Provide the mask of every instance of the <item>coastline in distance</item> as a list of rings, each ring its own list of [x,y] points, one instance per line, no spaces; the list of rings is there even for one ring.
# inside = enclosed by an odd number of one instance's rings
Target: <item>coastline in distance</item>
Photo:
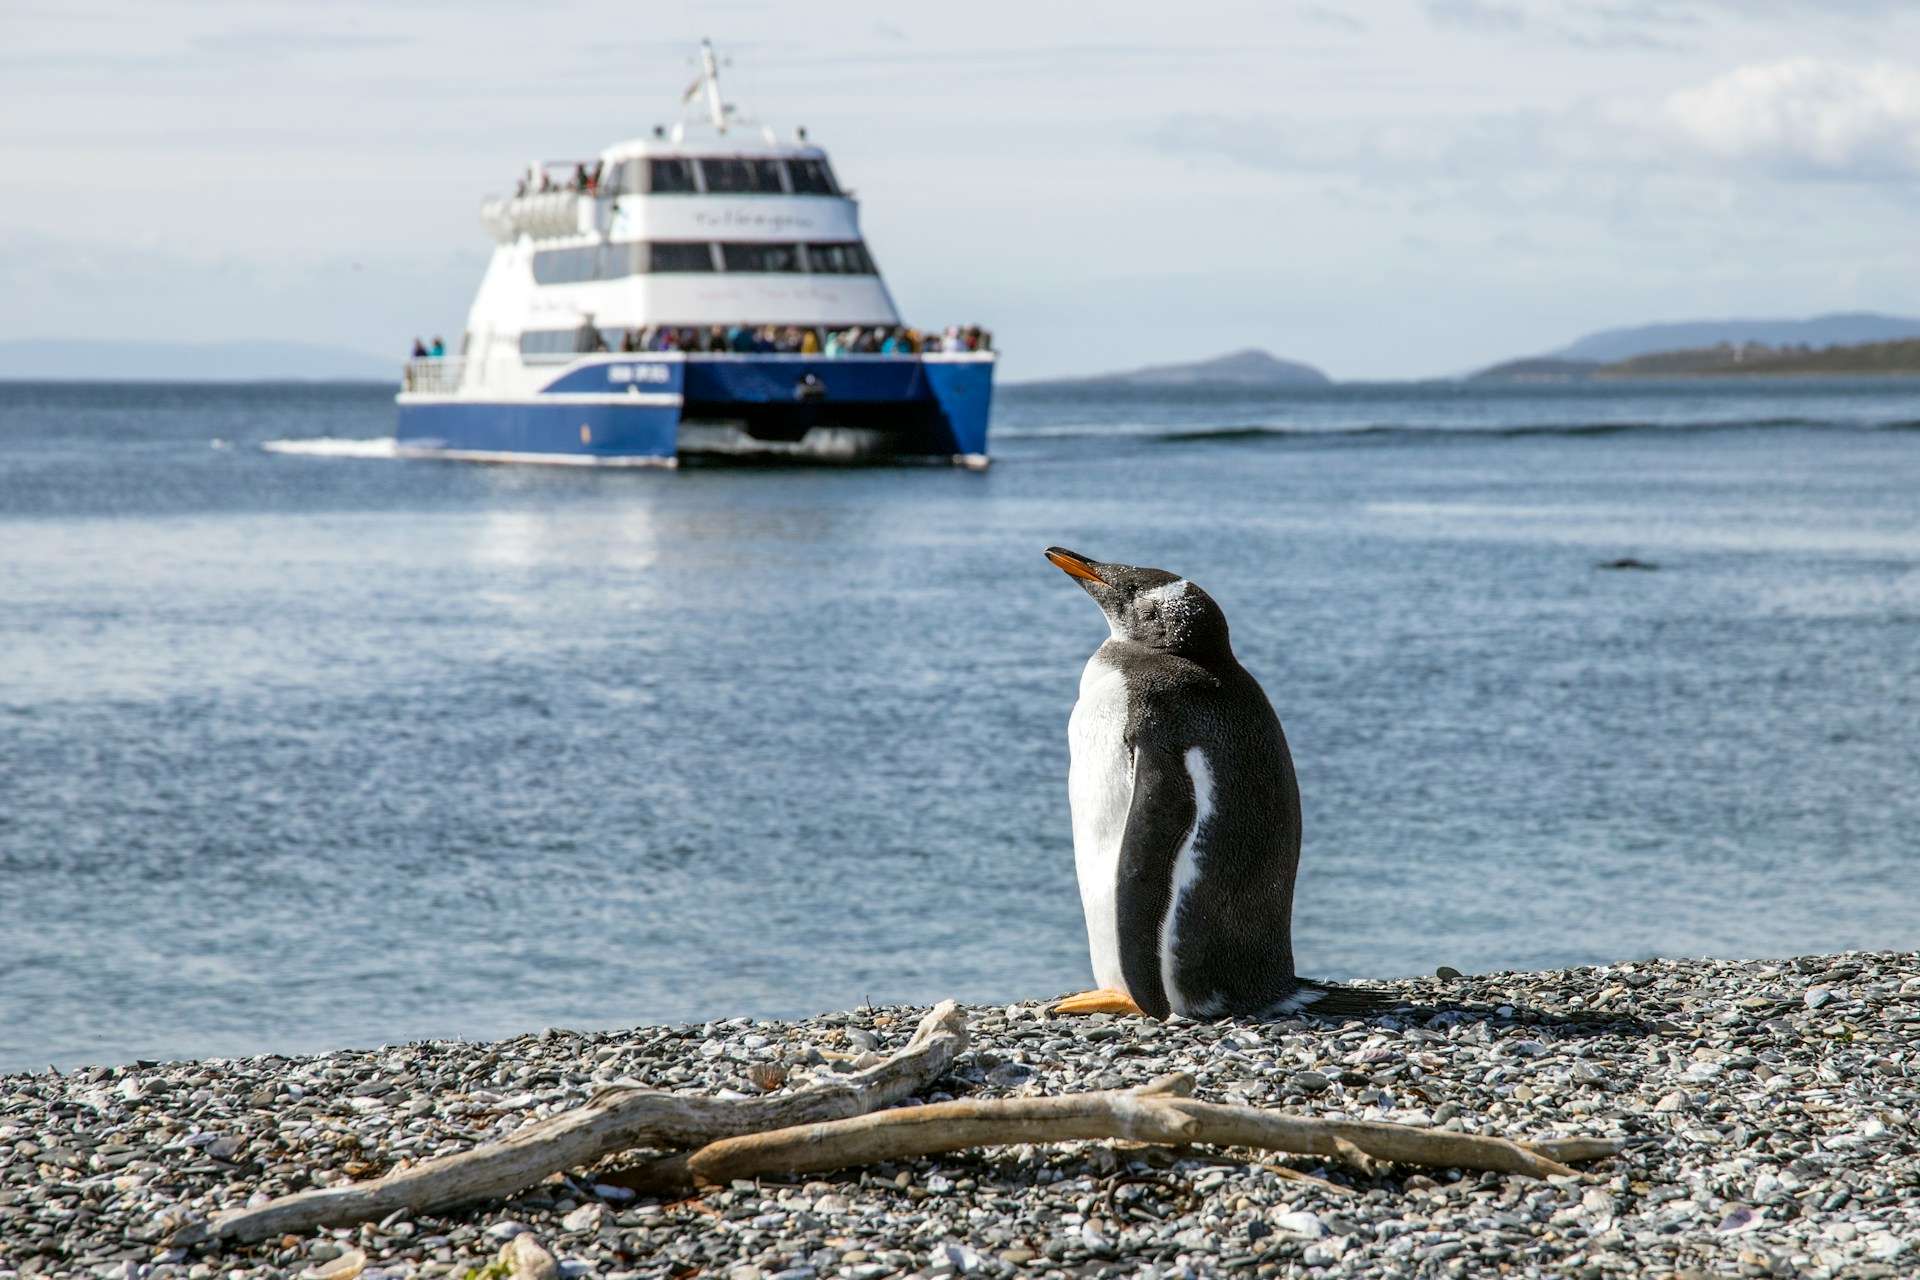
[[[1017,384],[1023,387],[1146,388],[1168,388],[1196,386],[1257,388],[1331,385],[1332,379],[1319,369],[1304,363],[1283,359],[1265,351],[1249,348],[1204,360],[1151,366],[1095,375],[1027,381]]]
[[[1467,376],[1473,381],[1562,381],[1593,377],[1651,377],[1753,374],[1859,376],[1920,373],[1920,319],[1861,312],[1779,320],[1727,319],[1654,324],[1597,331],[1552,352],[1499,362]]]

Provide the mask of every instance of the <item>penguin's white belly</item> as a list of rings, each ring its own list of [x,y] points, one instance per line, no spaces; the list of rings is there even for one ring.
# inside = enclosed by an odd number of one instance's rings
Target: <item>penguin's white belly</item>
[[[1069,789],[1077,877],[1082,901],[1095,980],[1099,987],[1125,990],[1117,925],[1116,895],[1119,859],[1131,805],[1134,761],[1124,739],[1128,716],[1128,692],[1122,675],[1096,652],[1086,665],[1069,725],[1070,760]]]

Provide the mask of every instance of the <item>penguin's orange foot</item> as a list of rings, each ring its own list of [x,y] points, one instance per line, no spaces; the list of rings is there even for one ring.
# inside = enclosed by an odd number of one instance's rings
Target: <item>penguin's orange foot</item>
[[[1051,1006],[1049,1012],[1056,1014],[1083,1014],[1102,1013],[1145,1016],[1143,1012],[1126,992],[1110,988],[1090,991],[1066,997]]]

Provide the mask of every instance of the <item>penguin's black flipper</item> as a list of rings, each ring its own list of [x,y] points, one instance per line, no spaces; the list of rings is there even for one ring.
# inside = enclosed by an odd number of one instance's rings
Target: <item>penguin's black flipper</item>
[[[1408,1002],[1394,992],[1352,987],[1300,979],[1295,992],[1287,997],[1280,1005],[1280,1011],[1313,1016],[1370,1016],[1386,1012]]]
[[[1191,831],[1196,818],[1196,800],[1191,779],[1180,757],[1142,744],[1135,748],[1132,797],[1117,867],[1116,922],[1122,971],[1130,995],[1144,1013],[1163,1021],[1172,1011],[1163,980],[1160,949],[1163,920],[1171,905],[1174,868],[1181,847]]]

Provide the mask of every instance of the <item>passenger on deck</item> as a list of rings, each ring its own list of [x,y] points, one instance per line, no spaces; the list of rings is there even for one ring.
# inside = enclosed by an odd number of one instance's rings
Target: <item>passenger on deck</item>
[[[828,330],[823,347],[823,354],[830,358],[836,358],[846,353],[841,332],[837,330]]]
[[[428,354],[433,358],[442,358],[445,354],[445,348],[443,340],[440,336],[436,335],[433,340]]]
[[[428,352],[426,347],[422,340],[417,336],[413,341],[411,358],[416,360],[427,358]]]
[[[799,348],[799,352],[803,354],[814,355],[821,353],[822,347],[818,331],[812,328],[806,328],[801,333]]]

